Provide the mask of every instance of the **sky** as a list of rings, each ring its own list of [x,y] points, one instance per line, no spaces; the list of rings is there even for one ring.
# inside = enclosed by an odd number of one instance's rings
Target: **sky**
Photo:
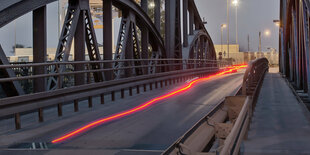
[[[248,51],[248,45],[247,36],[250,35],[250,51],[258,51],[259,41],[259,32],[270,31],[270,36],[268,37],[262,34],[262,50],[266,52],[269,47],[278,49],[278,29],[272,21],[279,18],[279,10],[280,0],[239,0],[239,4],[237,13],[238,21],[238,42],[240,45],[240,51]],[[221,44],[221,33],[220,24],[227,24],[227,0],[195,0],[197,7],[202,18],[204,17],[208,23],[206,26],[207,30],[211,36],[214,44]],[[229,21],[230,19],[229,26],[230,44],[236,44],[236,9],[231,3],[229,6]],[[227,27],[223,32],[223,41],[226,45],[227,39]]]
[[[263,51],[267,51],[267,47],[278,48],[278,29],[273,22],[274,19],[279,19],[279,0],[239,0],[240,2],[238,8],[238,37],[241,51],[247,51],[248,47],[247,36],[250,35],[250,51],[258,51],[259,35],[259,31],[269,30],[271,33],[270,37],[262,36],[262,47]],[[17,44],[22,44],[28,47],[32,47],[32,14],[31,12],[0,28],[0,43],[7,56],[14,55],[9,51],[12,51],[12,47],[15,43],[15,37]],[[220,25],[224,23],[226,24],[227,14],[226,10],[227,8],[227,0],[195,0],[197,6],[201,16],[206,19],[208,23],[206,27],[213,40],[214,44],[221,44],[220,31]],[[58,41],[58,2],[54,2],[47,5],[47,48],[56,48]],[[229,8],[230,10],[230,44],[234,44],[236,39],[235,22],[235,7],[230,4]],[[102,30],[96,30],[97,39],[99,43],[102,43]],[[119,25],[119,20],[116,20],[114,33],[116,36]],[[227,34],[227,29],[225,29],[223,34],[224,42],[226,42]],[[116,40],[117,36],[113,39]]]

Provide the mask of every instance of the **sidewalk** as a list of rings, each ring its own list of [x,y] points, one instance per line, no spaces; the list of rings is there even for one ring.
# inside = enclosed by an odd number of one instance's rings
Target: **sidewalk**
[[[253,116],[248,133],[248,138],[243,143],[241,150],[241,154],[287,154],[310,154],[310,114],[301,103],[298,102],[292,91],[276,69],[270,69],[270,72],[266,74],[263,83]]]

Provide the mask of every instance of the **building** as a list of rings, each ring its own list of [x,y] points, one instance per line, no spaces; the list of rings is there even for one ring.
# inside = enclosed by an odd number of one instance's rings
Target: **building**
[[[13,56],[8,57],[8,60],[11,62],[32,62],[33,60],[33,48],[16,48],[15,53],[15,55]],[[56,48],[47,48],[47,56],[46,61],[53,61],[55,58]],[[75,46],[71,47],[70,55],[69,57],[69,61],[73,61],[74,57],[74,47]],[[99,47],[99,51],[101,56],[102,59],[103,57],[103,47]],[[86,48],[85,55],[85,60],[89,60],[89,58],[88,53]]]
[[[239,44],[230,44],[229,47],[229,57],[228,56],[227,48],[227,44],[223,45],[215,45],[214,44],[217,57],[217,60],[227,60],[229,59],[227,58],[231,58],[233,64],[243,64],[247,62],[246,58],[247,54],[246,52],[240,52],[239,48]]]
[[[270,65],[274,65],[274,66],[278,65],[279,61],[279,54],[276,50],[276,49],[271,48],[270,50],[272,51],[256,52],[240,52],[238,44],[230,44],[229,47],[229,58],[231,58],[233,64],[242,64],[247,63],[252,60],[259,58],[266,57],[269,61]],[[214,45],[215,47],[217,58],[217,60],[228,60],[227,44],[223,45]]]

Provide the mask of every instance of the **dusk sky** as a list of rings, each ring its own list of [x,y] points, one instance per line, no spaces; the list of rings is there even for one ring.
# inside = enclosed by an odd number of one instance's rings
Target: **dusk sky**
[[[268,29],[272,34],[268,37],[262,36],[262,47],[263,51],[266,51],[268,47],[278,48],[278,29],[273,22],[274,19],[279,19],[279,0],[239,0],[240,2],[238,9],[238,27],[239,33],[238,37],[241,51],[247,51],[247,35],[250,34],[250,51],[258,51],[259,31],[263,32]],[[0,29],[0,43],[7,55],[8,56],[13,54],[8,51],[11,51],[15,41],[15,23],[16,25],[16,43],[25,45],[27,47],[32,47],[32,13],[29,13],[21,17]],[[220,44],[220,25],[224,23],[226,24],[226,8],[227,0],[195,0],[200,13],[201,17],[205,17],[208,23],[206,26],[215,44]],[[57,2],[47,5],[47,13],[48,19],[47,23],[48,27],[48,47],[56,48],[58,40],[58,26],[57,11],[58,7]],[[235,43],[235,7],[230,4],[230,43]],[[97,37],[98,42],[102,44],[102,30],[96,30],[101,37]],[[226,43],[227,28],[224,31],[224,43]]]
[[[269,37],[263,36],[262,34],[262,50],[267,52],[267,48],[270,47],[278,49],[278,29],[272,21],[279,18],[279,10],[280,0],[239,0],[238,15],[238,41],[240,45],[240,51],[247,51],[248,47],[247,36],[250,35],[250,51],[258,51],[259,39],[259,31],[263,32],[268,29],[271,33]],[[206,19],[208,23],[206,27],[212,38],[215,44],[221,44],[221,36],[220,25],[224,23],[226,24],[227,14],[227,0],[195,0],[197,6],[199,10],[201,17]],[[234,44],[236,39],[235,22],[235,12],[236,10],[234,6],[230,4],[230,30],[230,43]],[[226,44],[227,38],[227,29],[224,29],[223,36],[224,43]]]

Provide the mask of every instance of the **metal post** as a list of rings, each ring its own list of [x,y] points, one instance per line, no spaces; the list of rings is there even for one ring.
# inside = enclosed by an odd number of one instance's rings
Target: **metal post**
[[[148,59],[148,55],[149,51],[148,52],[149,40],[149,34],[147,26],[143,26],[141,29],[141,50],[142,48],[141,55],[142,59]],[[141,5],[142,9],[146,12],[147,15],[148,13],[148,4],[147,0],[141,0]],[[143,73],[144,74],[148,74],[148,68],[146,67],[142,69]],[[142,65],[147,65],[148,63],[147,61],[143,61]]]
[[[161,19],[160,15],[161,17],[161,11],[160,13],[161,9],[160,11],[161,5],[160,0],[154,0],[155,6],[155,18],[154,16],[155,25],[158,31],[160,32],[160,27],[161,21],[160,17]]]
[[[33,11],[33,62],[36,63],[42,63],[46,61],[46,48],[47,40],[46,15],[46,6],[43,6]],[[46,90],[46,85],[45,78],[36,78],[33,83],[34,87],[34,92],[41,92]],[[43,66],[37,66],[39,67],[34,67],[34,75],[45,74],[46,72],[45,67]]]
[[[84,61],[85,59],[85,22],[84,17],[85,19],[84,11],[81,11],[78,21],[78,22],[74,37],[74,61]],[[81,85],[85,84],[85,74],[76,74],[74,77],[75,85]],[[74,70],[76,71],[80,71],[85,70],[85,68],[84,64],[75,64],[74,66]]]
[[[223,55],[223,26],[221,24],[221,51]]]
[[[227,47],[228,59],[229,57],[229,0],[227,0]]]
[[[112,32],[113,34],[112,27],[112,0],[103,0],[103,19],[104,23],[103,36],[104,54],[103,59],[106,60],[112,60],[112,49],[113,51],[112,44]],[[112,78],[112,71],[106,71],[104,75],[106,80],[111,80]],[[112,68],[112,64],[110,63],[105,63],[104,66],[104,68],[109,69],[107,68]]]
[[[176,4],[175,0],[165,0],[165,41],[167,56],[167,58],[174,58],[175,48],[174,50],[175,44],[175,14],[176,6],[172,4]]]
[[[188,26],[187,28],[188,24],[187,20],[188,16],[187,18],[188,6],[188,0],[183,0],[183,46],[186,47],[188,46]]]
[[[20,115],[20,113],[16,113],[14,114],[15,122],[15,129],[17,130],[21,128]]]
[[[194,14],[192,9],[190,7],[189,9],[189,34],[192,35],[194,34],[194,30],[193,26],[194,22]]]
[[[238,6],[236,6],[236,44],[238,44]]]
[[[102,94],[100,95],[101,103],[102,104],[104,104],[104,94]]]
[[[262,51],[261,38],[261,32],[259,32],[259,54],[260,56]]]

